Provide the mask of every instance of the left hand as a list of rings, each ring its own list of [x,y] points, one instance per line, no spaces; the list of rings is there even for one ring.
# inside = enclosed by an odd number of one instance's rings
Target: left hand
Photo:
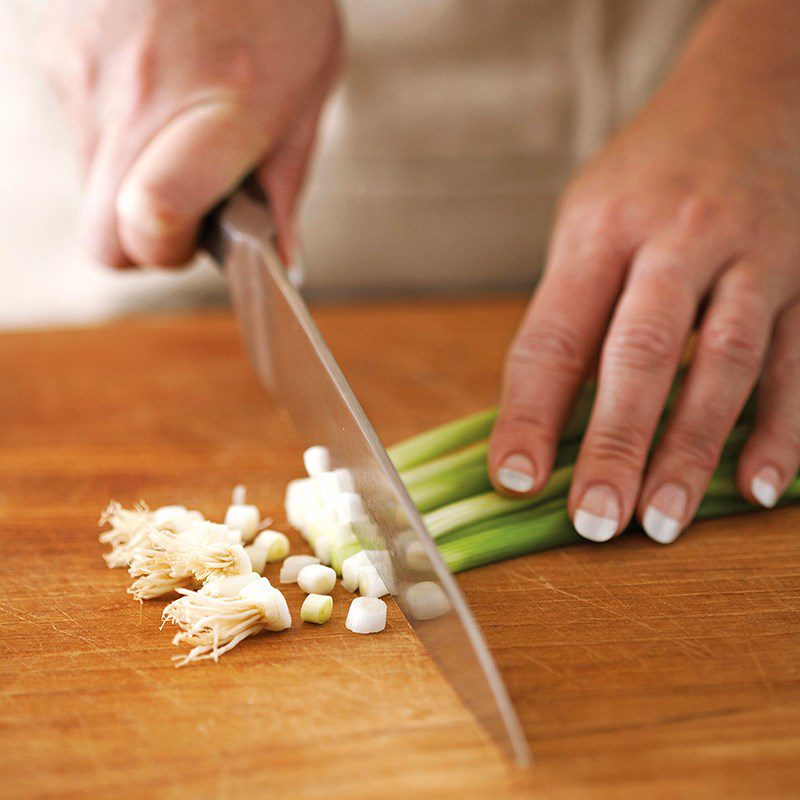
[[[534,495],[548,480],[560,433],[577,390],[600,351],[600,369],[596,401],[576,467],[569,500],[570,513],[580,534],[602,542],[621,532],[636,511],[651,539],[671,543],[693,518],[727,438],[749,394],[760,379],[759,410],[755,428],[741,456],[738,473],[739,490],[749,499],[771,507],[797,472],[800,461],[800,104],[800,9],[797,4],[735,0],[715,4],[670,80],[629,127],[621,132],[567,189],[554,231],[546,270],[508,357],[501,410],[490,445],[490,473],[500,491]],[[668,425],[648,461],[648,452],[687,339],[702,311],[695,354]]]

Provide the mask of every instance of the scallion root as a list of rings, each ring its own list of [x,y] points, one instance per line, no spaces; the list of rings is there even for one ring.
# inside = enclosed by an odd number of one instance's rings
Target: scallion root
[[[214,580],[228,575],[249,574],[252,570],[250,559],[241,544],[232,544],[226,541],[208,541],[204,538],[208,531],[206,527],[199,530],[200,536],[192,536],[151,529],[148,534],[149,545],[139,547],[132,558],[128,573],[135,579],[128,591],[138,600],[151,599],[186,587],[196,587],[208,580]]]
[[[111,545],[112,551],[103,556],[109,568],[118,568],[127,567],[134,548],[130,542],[143,541],[147,534],[147,525],[152,522],[152,514],[146,504],[141,501],[135,505],[133,509],[125,509],[117,501],[111,501],[100,517],[99,526],[109,525],[109,529],[101,532],[99,538],[101,543]]]
[[[246,638],[263,630],[280,631],[290,627],[291,619],[284,596],[279,590],[271,586],[265,577],[247,583],[234,597],[216,596],[200,591],[180,590],[181,597],[168,605],[163,612],[163,623],[173,623],[181,629],[173,638],[174,645],[189,644],[192,648],[187,654],[172,657],[178,667],[200,660],[211,659],[215,661]]]

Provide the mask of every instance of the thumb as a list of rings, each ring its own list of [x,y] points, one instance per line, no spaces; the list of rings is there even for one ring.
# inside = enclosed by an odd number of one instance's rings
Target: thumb
[[[231,191],[263,155],[268,146],[267,135],[233,103],[216,101],[193,106],[175,117],[153,137],[130,168],[117,195],[116,209],[120,242],[127,256],[137,264],[180,265],[189,260],[194,253],[196,236],[203,216],[222,197]]]

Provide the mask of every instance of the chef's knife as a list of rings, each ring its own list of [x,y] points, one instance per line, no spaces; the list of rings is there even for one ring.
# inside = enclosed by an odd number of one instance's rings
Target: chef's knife
[[[333,467],[347,469],[373,523],[360,529],[359,538],[410,625],[453,688],[498,745],[520,764],[529,763],[529,748],[517,716],[487,645],[454,579],[448,571],[388,455],[314,323],[301,296],[288,279],[274,246],[274,229],[266,204],[241,189],[212,217],[206,236],[208,247],[225,271],[249,356],[262,383],[289,412],[295,426],[307,444],[324,444],[329,449]]]

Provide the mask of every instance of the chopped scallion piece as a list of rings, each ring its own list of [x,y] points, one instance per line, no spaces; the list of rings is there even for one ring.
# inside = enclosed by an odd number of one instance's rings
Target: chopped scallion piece
[[[369,634],[383,631],[386,626],[387,608],[385,602],[377,598],[367,597],[357,597],[351,602],[345,624],[347,629],[355,633],[364,634]]]
[[[311,594],[329,594],[334,588],[336,581],[336,574],[334,570],[329,567],[322,564],[313,564],[305,566],[301,569],[297,577],[297,582],[300,588],[305,592]]]
[[[290,543],[288,537],[281,532],[267,529],[261,532],[255,537],[253,544],[265,549],[267,553],[267,562],[271,563],[285,559],[289,555],[290,547]]]
[[[328,595],[315,594],[313,593],[306,596],[301,608],[301,618],[303,621],[310,622],[317,624],[324,624],[329,620],[332,613],[333,605],[333,598]]]
[[[298,575],[304,567],[320,563],[319,559],[313,556],[305,555],[297,555],[286,558],[282,565],[279,577],[280,583],[292,583],[297,582]]]

